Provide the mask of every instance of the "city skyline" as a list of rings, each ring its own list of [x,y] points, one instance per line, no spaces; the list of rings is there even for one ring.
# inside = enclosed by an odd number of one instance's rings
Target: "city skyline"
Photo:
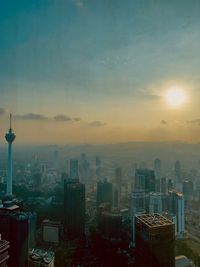
[[[0,140],[3,140],[8,124],[9,112],[13,113],[13,129],[19,134],[15,144],[59,144],[94,143],[111,143],[135,141],[179,141],[193,143],[200,143],[199,90],[199,61],[200,35],[199,31],[200,19],[200,4],[197,0],[187,1],[125,1],[102,1],[80,0],[42,1],[35,0],[25,1],[10,0],[0,3],[0,34],[1,38],[0,49],[0,124]],[[166,101],[166,95],[172,87],[179,88],[184,92],[185,102],[179,106],[174,106]]]

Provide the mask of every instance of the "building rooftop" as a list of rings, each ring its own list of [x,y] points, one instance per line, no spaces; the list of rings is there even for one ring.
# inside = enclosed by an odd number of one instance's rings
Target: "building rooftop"
[[[147,226],[152,228],[153,227],[157,227],[169,225],[173,224],[172,221],[159,214],[155,213],[156,214],[146,214],[138,215],[136,216],[138,220],[139,220]]]
[[[17,206],[13,201],[6,201],[2,204],[4,205],[1,205],[0,209],[2,210],[6,210],[11,211],[18,210],[19,208],[18,204]]]
[[[53,251],[49,251],[42,249],[36,248],[38,249],[33,249],[30,251],[29,252],[29,259],[33,261],[43,262],[47,264],[51,263],[54,259],[54,253]]]

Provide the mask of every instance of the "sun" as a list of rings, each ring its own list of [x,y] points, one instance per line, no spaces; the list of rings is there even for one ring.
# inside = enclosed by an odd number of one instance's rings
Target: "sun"
[[[185,103],[187,99],[186,94],[183,88],[179,87],[172,87],[170,88],[166,91],[166,92],[164,96],[166,103],[170,106],[176,108],[180,107]]]

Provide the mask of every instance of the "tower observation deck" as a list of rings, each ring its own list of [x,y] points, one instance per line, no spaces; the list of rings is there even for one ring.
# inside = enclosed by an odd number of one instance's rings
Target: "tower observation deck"
[[[7,170],[6,193],[8,196],[12,196],[12,144],[16,137],[12,129],[12,114],[10,114],[10,127],[8,133],[6,133],[5,138],[8,143],[8,165]]]

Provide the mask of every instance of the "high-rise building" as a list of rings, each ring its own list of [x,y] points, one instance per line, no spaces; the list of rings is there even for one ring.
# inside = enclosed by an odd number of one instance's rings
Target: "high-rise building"
[[[182,193],[174,191],[170,191],[169,194],[169,212],[172,216],[176,216],[176,227],[175,231],[177,235],[178,238],[182,238],[184,236],[185,230],[185,215],[184,200],[184,196]]]
[[[161,177],[161,160],[158,158],[157,157],[154,161],[154,167],[155,175],[156,179],[160,179]]]
[[[9,254],[8,252],[10,245],[8,241],[4,240],[1,239],[1,234],[0,237],[0,267],[6,267],[7,265],[7,263],[5,262],[7,262],[9,258]]]
[[[186,201],[190,200],[191,199],[193,195],[194,187],[193,182],[190,180],[185,180],[183,183],[183,193]]]
[[[8,196],[12,196],[12,144],[16,137],[12,130],[12,116],[10,113],[10,127],[8,133],[6,133],[5,138],[8,143],[8,161],[7,178],[6,193]]]
[[[179,160],[178,159],[175,163],[175,167],[174,171],[175,171],[176,182],[179,183],[181,182],[181,177],[182,179],[181,174],[181,164]]]
[[[117,203],[118,201],[117,205],[118,209],[120,207],[121,197],[122,181],[122,168],[117,168],[116,167],[115,172],[114,187],[115,185],[114,190],[115,195],[116,193],[115,197],[117,197]]]
[[[169,220],[162,216],[158,214],[146,214],[142,215],[136,216],[135,224],[136,230],[136,267],[175,267],[175,243],[174,224]]]
[[[80,180],[85,184],[89,184],[91,182],[90,179],[91,178],[90,173],[90,164],[87,158],[86,154],[83,153],[81,157],[80,168]]]
[[[80,238],[84,236],[85,230],[85,185],[80,183],[79,182],[78,180],[74,179],[66,179],[64,183],[64,230],[67,236],[71,238]]]
[[[16,205],[7,205],[0,209],[0,227],[3,240],[4,239],[10,242],[10,246],[9,253],[10,257],[8,260],[8,266],[19,267],[23,267],[27,266],[28,254],[29,229],[29,217],[27,213],[19,212]]]
[[[134,247],[135,245],[135,216],[143,214],[145,214],[145,194],[144,190],[140,189],[135,189],[131,194],[131,213],[132,235],[132,241]]]
[[[121,238],[122,228],[122,216],[120,213],[106,212],[102,212],[99,218],[98,222],[98,227],[103,237],[108,238],[117,239]]]
[[[153,170],[145,169],[137,169],[135,175],[135,189],[142,189],[146,192],[144,193],[155,192],[155,184],[156,186],[155,178],[155,174]]]
[[[70,159],[70,179],[78,179],[79,177],[79,172],[78,163],[78,159]]]
[[[163,194],[167,194],[168,191],[167,186],[167,181],[166,177],[162,177],[161,180],[161,193]]]
[[[97,193],[96,198],[97,208],[100,204],[105,203],[110,203],[111,207],[112,205],[112,199],[113,201],[112,192],[112,183],[111,183],[106,180],[102,181],[104,182],[100,181],[97,184]]]
[[[157,192],[152,192],[150,193],[149,208],[149,213],[152,213],[150,214],[155,213],[162,214],[162,194]]]

